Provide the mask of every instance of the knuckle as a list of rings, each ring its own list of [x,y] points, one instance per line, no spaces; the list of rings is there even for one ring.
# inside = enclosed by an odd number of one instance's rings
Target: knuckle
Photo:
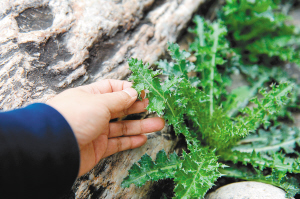
[[[105,81],[105,85],[106,83],[110,89],[110,92],[113,92],[112,81],[112,79],[107,79],[103,81]]]
[[[124,89],[125,81],[122,81],[121,83],[122,85],[121,84],[122,87],[122,91]]]
[[[128,128],[127,127],[126,123],[124,122],[122,122],[122,135],[127,135]]]
[[[143,133],[143,120],[138,121],[141,123],[139,124],[140,130],[139,128],[141,134],[142,131]]]
[[[133,144],[131,139],[130,138],[129,144],[129,148],[127,149],[132,149],[133,147],[132,148]]]
[[[117,152],[123,151],[122,150],[122,143],[120,138],[116,138],[117,140]]]

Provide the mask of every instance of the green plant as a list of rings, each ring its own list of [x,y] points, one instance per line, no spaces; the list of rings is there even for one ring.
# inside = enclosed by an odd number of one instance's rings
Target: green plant
[[[299,30],[294,26],[286,24],[286,20],[291,19],[281,11],[281,0],[260,0],[262,1],[254,0],[227,0],[222,13],[225,23],[227,26],[232,45],[239,51],[244,59],[253,63],[262,62],[267,65],[270,61],[274,60],[272,63],[278,59],[282,61],[294,62],[300,64],[300,51],[299,47],[300,41],[300,37]]]
[[[190,46],[190,52],[180,51],[178,44],[169,44],[168,50],[171,56],[171,61],[159,61],[157,70],[152,70],[140,60],[134,59],[129,59],[129,66],[132,73],[130,78],[133,82],[133,87],[139,92],[146,90],[150,91],[147,96],[150,100],[147,110],[162,116],[173,127],[176,134],[183,134],[188,145],[180,157],[173,153],[168,157],[164,151],[159,151],[154,162],[146,153],[129,171],[129,175],[122,182],[122,187],[129,187],[131,183],[141,187],[148,180],[156,181],[160,179],[172,178],[176,184],[174,191],[176,198],[202,198],[218,178],[224,175],[246,180],[253,180],[267,183],[282,187],[290,197],[300,191],[299,182],[289,173],[300,173],[299,158],[290,158],[285,154],[290,153],[299,154],[292,146],[299,142],[299,130],[277,125],[278,118],[285,116],[291,117],[287,108],[289,103],[295,104],[298,91],[298,86],[291,82],[289,77],[283,74],[280,67],[269,68],[268,66],[258,65],[248,66],[238,57],[242,57],[241,51],[230,48],[233,42],[227,39],[227,29],[223,21],[207,22],[197,15],[194,19],[195,28],[190,30],[195,36],[195,40]],[[228,93],[226,88],[230,83],[230,74],[233,70],[237,70],[246,75],[250,86],[245,86]],[[262,88],[266,83],[276,80],[270,87]],[[196,57],[196,61],[193,63],[187,60],[192,55]],[[237,167],[236,163],[243,163],[245,167]],[[270,173],[265,173],[266,169],[270,169]],[[229,4],[237,1],[228,1]],[[261,142],[266,139],[270,142]],[[159,77],[164,76],[164,81]]]

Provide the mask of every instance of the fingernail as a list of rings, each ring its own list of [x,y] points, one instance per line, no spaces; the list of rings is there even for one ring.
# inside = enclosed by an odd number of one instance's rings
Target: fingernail
[[[126,88],[125,90],[121,90],[125,92],[132,97],[137,97],[138,94],[136,90],[132,88]]]
[[[146,97],[146,92],[143,90],[142,90],[140,95],[142,99],[145,99]]]

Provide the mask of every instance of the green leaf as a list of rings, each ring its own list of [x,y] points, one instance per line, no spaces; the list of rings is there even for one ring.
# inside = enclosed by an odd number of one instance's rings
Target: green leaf
[[[269,124],[268,118],[278,113],[281,108],[288,102],[288,95],[291,91],[293,87],[293,84],[289,82],[285,82],[278,85],[271,85],[271,89],[268,93],[264,88],[260,92],[263,97],[261,100],[256,97],[250,100],[256,106],[252,108],[246,107],[240,111],[247,116],[240,116],[235,119],[237,123],[236,124],[236,128],[240,131],[242,135],[246,136],[250,132],[255,131],[259,124],[263,124],[266,128]]]
[[[219,153],[221,159],[225,160],[226,161],[231,161],[235,164],[239,163],[238,162],[242,163],[246,166],[249,164],[260,169],[261,171],[266,168],[269,168],[274,169],[278,172],[278,176],[283,177],[285,176],[287,172],[294,173],[300,173],[300,168],[299,159],[288,158],[283,155],[284,154],[279,153],[275,153],[271,156],[264,154],[257,153],[254,151],[251,153],[247,153],[236,151],[227,151]]]
[[[143,90],[147,90],[149,91],[148,96],[149,99],[151,99],[151,104],[150,102],[147,108],[150,112],[156,112],[160,115],[162,115],[165,109],[169,109],[172,113],[173,109],[171,106],[168,102],[168,98],[170,98],[170,92],[166,87],[163,91],[163,89],[158,78],[155,77],[161,73],[156,71],[150,70],[148,69],[148,65],[144,65],[142,61],[141,60],[133,59],[133,58],[129,60],[129,67],[130,69],[133,73],[129,79],[133,81],[133,86],[139,93]],[[174,112],[173,115],[175,116]]]
[[[244,86],[239,87],[235,89],[227,96],[227,100],[223,102],[222,103],[224,110],[227,114],[230,117],[234,116],[238,113],[240,109],[244,108],[249,102],[249,100],[253,98],[257,93],[259,89],[263,87],[264,84],[272,79],[277,79],[278,73],[282,74],[281,75],[285,72],[277,67],[273,67],[272,69],[265,67],[256,65],[246,66],[242,65],[238,65],[238,67],[241,73],[242,73],[248,77],[248,81],[250,85]],[[284,80],[287,81],[287,79]],[[277,81],[280,82],[282,81]]]
[[[148,69],[148,66],[143,64],[142,61],[138,61],[137,59],[131,59],[129,62],[129,66],[133,73],[130,78],[130,80],[133,80],[133,87],[139,92],[142,90],[149,90],[148,98],[150,99],[149,104],[147,108],[150,112],[154,111],[161,115],[167,120],[169,124],[174,126],[176,134],[180,134],[181,133],[188,137],[190,135],[189,130],[186,125],[184,121],[184,113],[188,110],[192,110],[193,108],[197,108],[195,111],[204,106],[208,98],[204,93],[192,86],[191,82],[189,80],[169,74],[169,78],[162,84],[157,77],[158,72]],[[165,71],[169,71],[170,65],[166,65]],[[178,49],[174,45],[172,49]],[[179,50],[178,53],[182,53]]]
[[[153,180],[151,181],[156,181],[160,179],[173,178],[174,178],[174,175],[175,171],[179,164],[181,160],[180,159],[175,152],[169,155],[169,159],[167,156],[164,150],[162,150],[157,153],[155,162],[152,161],[151,157],[147,154],[143,155],[141,158],[138,162],[138,164],[134,163],[130,170],[129,171],[128,170],[129,174],[126,178],[125,177],[121,185],[124,189],[124,187],[128,187],[131,185],[129,184],[134,184],[139,187],[143,185],[148,181]]]
[[[238,1],[234,0],[227,0],[226,4],[223,8],[223,18],[228,29],[229,34],[233,36],[231,43],[242,55],[244,61],[253,63],[264,62],[271,66],[273,65],[271,61],[278,59],[291,62],[299,63],[300,54],[300,50],[297,46],[300,41],[300,35],[296,32],[296,28],[292,25],[287,25],[286,21],[290,18],[281,11],[280,1],[266,0],[262,1],[258,0],[242,0]]]
[[[210,98],[208,106],[210,107],[210,115],[212,116],[214,108],[216,103],[220,98],[221,95],[226,92],[224,83],[220,74],[217,70],[217,65],[221,65],[225,63],[224,53],[225,55],[228,50],[229,52],[228,43],[225,37],[227,32],[226,28],[221,21],[217,21],[213,23],[205,22],[204,19],[199,17],[200,16],[195,16],[194,21],[196,25],[195,29],[190,29],[190,31],[196,35],[195,41],[191,45],[189,50],[193,51],[197,59],[195,63],[195,71],[199,72],[199,76],[201,77],[199,85],[202,87],[203,92],[205,92]]]
[[[217,162],[217,157],[214,151],[212,151],[208,148],[198,148],[200,149],[195,149],[188,154],[183,151],[183,156],[184,160],[181,163],[175,174],[175,178],[174,180],[177,184],[174,190],[175,192],[175,198],[187,199],[194,198],[203,198],[206,192],[214,185],[214,181],[218,178],[222,176],[218,170],[218,168],[223,167],[223,165]]]
[[[269,131],[266,131],[260,128],[257,134],[251,134],[249,135],[245,138],[240,141],[237,146],[233,147],[233,150],[236,150],[242,152],[251,153],[255,150],[257,152],[262,152],[270,154],[272,154],[282,149],[287,153],[295,153],[294,147],[295,148],[297,143],[298,144],[300,145],[300,131],[298,128],[294,127],[287,127],[286,125],[282,125],[278,127],[275,126],[271,127]]]
[[[256,173],[248,176],[241,174],[239,168],[234,168],[240,179],[252,179],[284,187],[288,190],[288,194],[296,193],[298,189],[286,173],[300,173],[300,159],[287,158],[284,154],[276,152],[281,148],[288,152],[293,152],[292,146],[299,140],[288,133],[278,140],[268,137],[265,132],[258,136],[266,137],[268,141],[263,143],[251,142],[255,145],[245,145],[243,149],[252,147],[252,153],[232,152],[227,149],[234,145],[240,139],[255,131],[261,124],[267,129],[271,123],[276,123],[278,116],[287,115],[287,104],[291,101],[295,105],[297,94],[290,94],[294,84],[288,81],[278,68],[270,68],[263,66],[264,62],[269,67],[271,62],[278,59],[290,61],[297,58],[291,47],[292,43],[297,41],[297,35],[291,40],[289,36],[294,29],[284,24],[286,18],[282,15],[272,12],[279,6],[270,0],[260,1],[246,1],[228,0],[224,15],[229,32],[227,36],[227,29],[222,21],[209,22],[198,16],[194,18],[196,24],[195,28],[190,30],[196,37],[190,48],[191,52],[181,51],[177,44],[169,44],[168,50],[172,61],[157,61],[158,69],[154,71],[137,59],[131,59],[128,64],[132,72],[133,87],[140,93],[143,89],[148,91],[149,104],[147,108],[150,112],[156,112],[164,118],[168,124],[173,126],[176,135],[183,134],[187,142],[188,152],[183,152],[181,161],[176,155],[174,162],[167,158],[166,154],[159,153],[154,163],[148,155],[143,156],[138,164],[134,164],[122,185],[128,187],[132,182],[139,186],[150,180],[156,180],[173,177],[176,183],[175,198],[202,198],[213,185],[217,178],[222,176],[224,165],[217,162],[218,158],[217,153],[223,160],[252,165]],[[235,70],[239,70],[248,77],[249,85],[229,94],[225,88],[231,83],[229,75]],[[255,97],[259,89],[266,83],[275,80],[279,83],[283,78],[285,82],[278,84],[272,84],[270,88],[261,89],[259,98]],[[265,25],[265,30],[268,34],[247,28],[258,27]],[[242,64],[245,59],[262,64],[249,66]],[[270,154],[253,152],[254,148],[260,149],[264,148]],[[271,169],[273,174],[264,176],[260,170]],[[234,50],[230,49],[227,37],[232,38]],[[197,58],[194,63],[186,60],[192,55]],[[281,32],[277,35],[270,32],[275,31]],[[231,24],[227,20],[231,18],[234,18]],[[278,53],[275,49],[280,49],[283,53]],[[271,48],[267,53],[266,48]],[[245,107],[250,102],[251,106]],[[239,60],[242,54],[243,59]],[[241,31],[236,29],[240,27]]]

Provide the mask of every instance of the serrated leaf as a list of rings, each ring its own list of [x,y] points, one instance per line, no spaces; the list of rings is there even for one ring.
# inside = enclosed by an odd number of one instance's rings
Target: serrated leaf
[[[177,198],[201,198],[221,174],[222,165],[218,163],[216,153],[220,154],[224,159],[253,166],[257,171],[256,175],[244,176],[240,174],[240,179],[254,179],[272,184],[282,182],[283,187],[287,172],[299,173],[299,159],[285,158],[284,154],[269,150],[271,156],[254,152],[249,154],[236,152],[226,152],[226,148],[235,144],[237,140],[253,132],[262,124],[266,129],[282,113],[282,109],[290,101],[289,97],[298,95],[288,95],[295,84],[286,81],[278,85],[273,84],[270,89],[261,89],[262,98],[255,97],[249,101],[255,106],[245,107],[251,97],[256,95],[258,88],[270,80],[278,80],[277,69],[268,69],[264,67],[252,65],[253,69],[248,68],[243,71],[240,66],[240,55],[235,56],[245,50],[252,52],[247,56],[249,60],[256,62],[263,60],[267,63],[270,59],[261,59],[267,57],[278,57],[282,60],[296,59],[291,49],[283,49],[290,45],[292,41],[284,34],[279,37],[271,37],[262,34],[264,38],[257,39],[258,50],[251,46],[251,42],[255,43],[256,35],[260,30],[243,31],[235,31],[231,29],[228,38],[234,38],[238,45],[235,50],[230,49],[226,37],[227,31],[222,21],[208,22],[197,15],[194,19],[196,27],[190,30],[197,37],[190,47],[191,53],[196,59],[192,63],[186,60],[190,57],[190,52],[180,51],[178,44],[169,44],[168,50],[171,56],[171,61],[158,61],[158,70],[152,71],[140,61],[133,59],[128,63],[133,73],[131,78],[134,82],[134,86],[138,91],[149,90],[148,96],[150,103],[147,109],[156,112],[164,117],[168,124],[173,126],[176,134],[183,134],[186,139],[189,153],[183,152],[183,158],[174,175],[174,171],[155,169],[155,167],[163,167],[168,158],[163,154],[157,154],[157,159],[154,163],[149,156],[143,156],[139,163],[133,166],[133,170],[129,176],[144,176],[137,178],[136,184],[140,186],[148,180],[157,180],[167,176],[175,176],[176,186],[175,190]],[[267,1],[240,1],[230,0],[231,3],[244,9],[252,9],[249,11],[241,12],[236,8],[228,6],[226,15],[240,15],[233,21],[234,25],[241,23],[243,28],[252,25],[260,26],[262,21],[266,23],[271,21],[273,16],[276,22],[271,27],[265,27],[269,31],[274,25],[280,25],[286,33],[290,31],[289,27],[284,25],[285,18],[272,12],[278,5],[274,3],[267,8]],[[235,66],[252,78],[248,87],[243,90],[246,96],[242,99],[240,90],[229,96],[226,87],[230,81],[229,72]],[[272,170],[272,175],[263,176],[260,171],[267,168]],[[289,193],[294,193],[297,188],[287,182],[286,187],[291,185]],[[250,12],[250,21],[245,20],[243,14]],[[284,143],[285,150],[292,152],[292,148]],[[282,143],[292,141],[287,138],[283,138]],[[158,175],[151,176],[152,172],[146,171],[157,171]],[[268,52],[264,51],[268,46],[272,50]],[[276,52],[276,48],[280,48],[282,53]],[[241,106],[240,115],[235,116]],[[276,45],[270,44],[273,38]],[[274,147],[270,144],[262,147]],[[257,24],[252,19],[258,19]],[[227,57],[233,57],[231,62]],[[210,149],[215,148],[217,152]],[[224,150],[227,154],[223,155]],[[247,49],[250,45],[251,49]]]
[[[278,127],[275,126],[271,127],[269,131],[266,131],[260,128],[257,134],[251,134],[249,135],[245,138],[240,141],[238,146],[233,147],[233,150],[236,150],[241,152],[252,153],[252,151],[268,153],[268,154],[272,154],[282,149],[287,153],[293,153],[295,152],[294,148],[295,148],[297,143],[300,144],[300,131],[298,128],[294,127],[288,127],[284,125],[282,125]]]
[[[240,130],[241,134],[245,136],[250,132],[255,131],[259,124],[267,124],[269,117],[276,114],[288,101],[288,95],[291,91],[293,87],[293,84],[289,82],[285,82],[278,85],[271,85],[272,90],[266,93],[266,89],[263,89],[259,92],[263,95],[263,99],[259,99],[256,97],[250,100],[256,106],[252,108],[246,107],[240,111],[247,116],[240,116],[235,119],[237,123],[236,124],[236,128]]]
[[[300,51],[296,46],[300,41],[300,35],[295,33],[295,27],[284,22],[290,18],[281,11],[280,1],[264,0],[265,1],[254,0],[250,1],[246,0],[236,1],[227,0],[226,4],[223,8],[223,16],[225,23],[227,26],[230,34],[233,35],[232,42],[242,55],[244,61],[249,62],[259,62],[263,59],[274,59],[278,58],[283,61],[299,63]]]
[[[175,171],[179,164],[181,160],[180,159],[175,152],[169,155],[170,157],[168,158],[165,151],[163,150],[162,150],[157,153],[155,162],[152,161],[151,157],[147,154],[143,155],[139,161],[137,165],[135,162],[129,171],[129,175],[123,179],[123,181],[121,185],[123,187],[128,187],[131,185],[129,184],[134,184],[139,187],[143,185],[148,181],[153,180],[151,181],[156,181],[160,179],[173,178],[174,178],[174,175]]]
[[[254,151],[252,153],[248,153],[236,151],[224,151],[226,152],[221,152],[220,155],[221,159],[222,159],[226,161],[231,161],[236,164],[239,162],[245,165],[251,164],[253,167],[257,167],[258,168],[262,171],[264,169],[268,168],[275,169],[281,177],[285,176],[287,172],[294,173],[299,173],[300,171],[300,166],[298,161],[300,160],[296,159],[290,158],[285,157],[282,153],[275,153],[271,156],[269,156],[265,154],[258,153]]]
[[[148,69],[149,65],[144,65],[142,61],[141,60],[133,59],[133,58],[128,61],[129,67],[130,69],[133,73],[129,79],[133,81],[133,86],[139,93],[143,90],[147,90],[149,91],[148,96],[149,99],[151,99],[151,104],[150,102],[147,108],[150,112],[156,112],[160,115],[162,115],[165,109],[168,108],[172,111],[173,108],[168,103],[167,99],[170,97],[169,94],[170,92],[167,90],[163,90],[160,82],[158,78],[155,77],[160,73]]]
[[[218,168],[223,166],[217,162],[217,157],[214,151],[212,151],[208,148],[198,148],[200,149],[195,149],[188,154],[183,151],[183,157],[184,159],[180,165],[179,169],[176,171],[174,180],[177,184],[174,190],[175,192],[175,198],[187,199],[194,198],[203,198],[205,194],[214,184],[215,180],[221,176],[220,171],[219,173]]]

